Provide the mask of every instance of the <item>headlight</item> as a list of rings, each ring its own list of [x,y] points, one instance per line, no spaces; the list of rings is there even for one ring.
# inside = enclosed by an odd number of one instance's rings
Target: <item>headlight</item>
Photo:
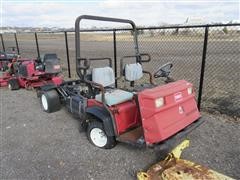
[[[187,91],[189,96],[191,94],[193,93],[193,88],[192,87],[188,87]]]
[[[163,106],[164,104],[164,99],[165,98],[161,97],[155,100],[155,104],[156,108],[159,108]]]

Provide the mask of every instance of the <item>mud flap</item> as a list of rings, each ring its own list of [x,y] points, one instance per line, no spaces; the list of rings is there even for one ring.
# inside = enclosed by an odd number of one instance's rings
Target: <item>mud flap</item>
[[[92,106],[94,107],[90,107],[86,109],[86,113],[90,114],[96,117],[100,120],[102,121],[105,131],[108,136],[115,136],[114,129],[114,128],[111,117],[107,111],[107,110],[101,107],[97,106]]]

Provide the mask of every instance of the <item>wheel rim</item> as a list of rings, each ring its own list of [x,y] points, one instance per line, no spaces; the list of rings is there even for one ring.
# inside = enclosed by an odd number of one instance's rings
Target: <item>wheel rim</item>
[[[107,137],[105,133],[102,129],[98,128],[93,128],[90,133],[90,137],[92,141],[96,146],[100,147],[104,147],[107,143]]]
[[[12,87],[10,83],[9,82],[8,87],[11,91]]]
[[[42,95],[41,98],[42,105],[44,109],[44,110],[48,110],[48,104],[47,99],[45,95]]]

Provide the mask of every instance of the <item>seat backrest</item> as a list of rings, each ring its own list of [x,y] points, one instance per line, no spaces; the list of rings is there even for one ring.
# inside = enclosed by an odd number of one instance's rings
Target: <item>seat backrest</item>
[[[128,81],[135,81],[141,79],[143,75],[143,72],[142,65],[138,63],[133,63],[135,64],[126,64],[125,67],[125,79]]]
[[[104,67],[102,68],[93,68],[92,71],[92,81],[94,81],[96,83],[103,85],[104,87],[114,85],[115,81],[115,78],[113,70],[111,67]]]

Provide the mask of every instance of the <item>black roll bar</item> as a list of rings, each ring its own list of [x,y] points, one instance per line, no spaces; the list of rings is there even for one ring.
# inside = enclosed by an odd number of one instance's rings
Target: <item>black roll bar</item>
[[[126,19],[122,19],[106,17],[95,16],[87,15],[82,15],[78,17],[77,18],[75,22],[75,40],[76,56],[76,68],[77,73],[82,80],[84,78],[84,74],[82,74],[81,70],[77,68],[78,67],[79,67],[78,63],[80,63],[80,59],[82,59],[80,52],[80,21],[84,19],[88,20],[103,21],[121,23],[126,23],[131,25],[132,27],[134,39],[134,45],[136,57],[139,57],[139,51],[138,44],[137,31],[135,23],[133,21]],[[135,60],[140,61],[138,58]],[[86,69],[85,67],[84,69]]]

